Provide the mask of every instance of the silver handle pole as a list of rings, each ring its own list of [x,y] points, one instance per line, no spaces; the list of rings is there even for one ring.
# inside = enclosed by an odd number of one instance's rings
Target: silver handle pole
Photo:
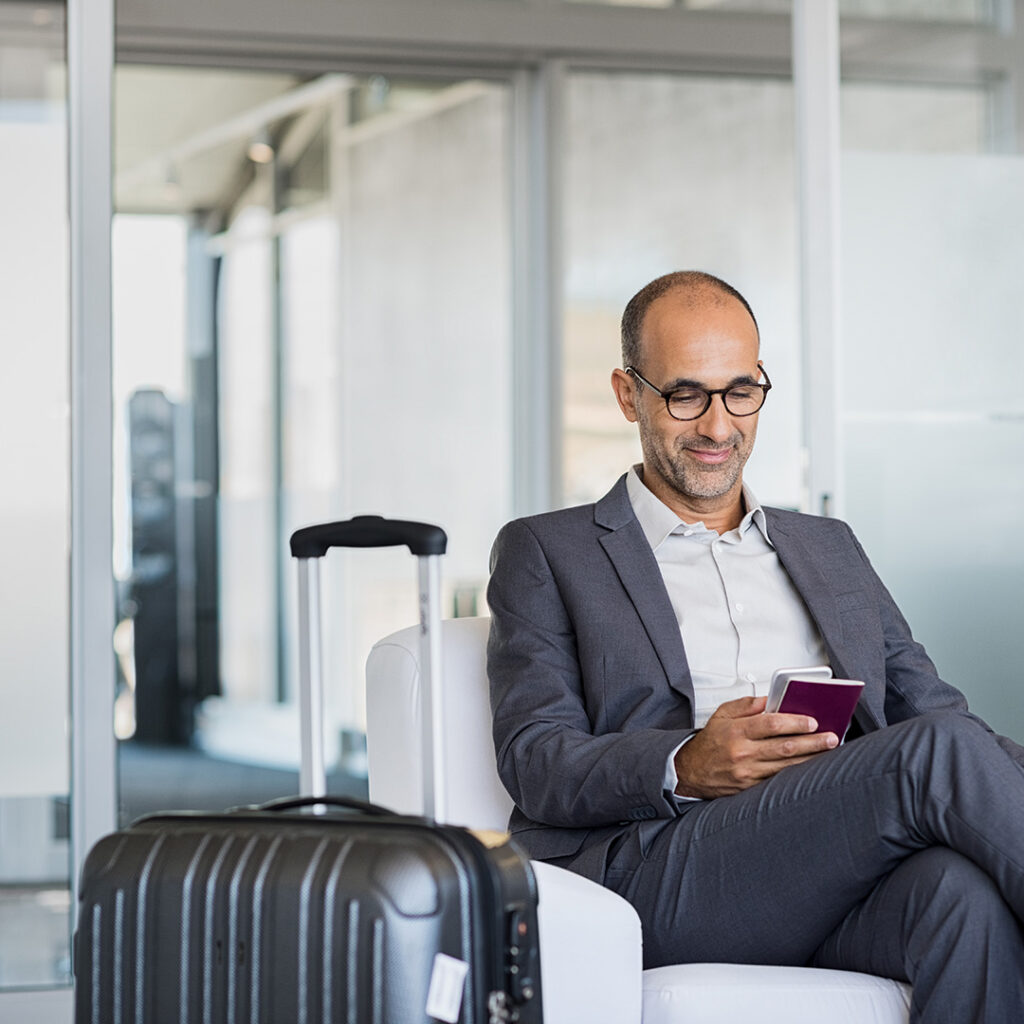
[[[326,794],[326,780],[323,737],[324,729],[319,559],[298,559],[299,585],[299,686],[301,758],[300,771],[300,793],[305,796],[321,796]]]
[[[424,814],[440,822],[447,821],[447,783],[444,772],[444,735],[442,711],[441,666],[440,555],[428,555],[419,557],[420,630],[421,634],[420,678],[420,709],[422,728],[422,755],[424,766],[423,786]]]

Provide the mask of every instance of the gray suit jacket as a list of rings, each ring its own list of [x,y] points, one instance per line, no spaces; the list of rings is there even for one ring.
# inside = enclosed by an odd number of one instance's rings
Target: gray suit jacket
[[[573,868],[600,881],[609,845],[636,823],[676,817],[677,803],[662,789],[667,756],[693,729],[694,690],[680,633],[655,557],[631,508],[623,476],[599,502],[513,521],[501,530],[493,548],[488,599],[493,617],[487,656],[498,770],[516,805],[509,827],[533,858],[548,859],[578,855]],[[935,709],[966,710],[964,695],[940,679],[849,528],[842,521],[765,508],[769,537],[825,640],[834,675],[866,682],[854,721],[864,733]]]

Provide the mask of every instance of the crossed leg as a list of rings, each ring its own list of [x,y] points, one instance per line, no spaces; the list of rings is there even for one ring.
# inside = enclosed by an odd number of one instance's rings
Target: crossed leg
[[[739,795],[688,805],[676,819],[637,824],[610,859],[604,883],[634,903],[644,925],[644,966],[702,961],[824,965],[871,971],[913,983],[913,1021],[1004,1021],[1024,1018],[1024,947],[1018,922],[1024,919],[1024,774],[976,719],[945,711],[889,727],[797,766]]]
[[[914,993],[911,1021],[967,1022],[1018,1020],[1024,1007],[1024,944],[1019,923],[985,872],[961,855],[945,847],[932,847],[911,855],[880,881],[865,901],[852,910],[811,959],[814,966],[859,970],[914,983]]]

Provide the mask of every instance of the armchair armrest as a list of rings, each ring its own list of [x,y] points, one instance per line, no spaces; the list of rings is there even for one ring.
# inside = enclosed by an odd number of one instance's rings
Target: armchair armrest
[[[631,905],[616,893],[565,869],[533,861],[539,896],[538,915],[544,1024],[573,1024],[582,1020],[592,1024],[640,1024],[642,1008],[642,937],[640,919]]]

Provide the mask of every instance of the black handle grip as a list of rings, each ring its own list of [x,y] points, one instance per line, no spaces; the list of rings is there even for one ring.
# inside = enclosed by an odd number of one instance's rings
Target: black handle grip
[[[342,808],[355,811],[374,816],[396,816],[396,812],[382,806],[353,798],[327,795],[317,797],[309,796],[286,797],[273,800],[260,805],[255,808],[261,811],[284,811],[322,805]]]
[[[330,547],[381,547],[406,545],[413,555],[444,555],[448,538],[442,527],[418,522],[386,519],[376,515],[365,515],[342,521],[313,525],[296,530],[289,539],[292,557],[303,559],[323,557]]]

